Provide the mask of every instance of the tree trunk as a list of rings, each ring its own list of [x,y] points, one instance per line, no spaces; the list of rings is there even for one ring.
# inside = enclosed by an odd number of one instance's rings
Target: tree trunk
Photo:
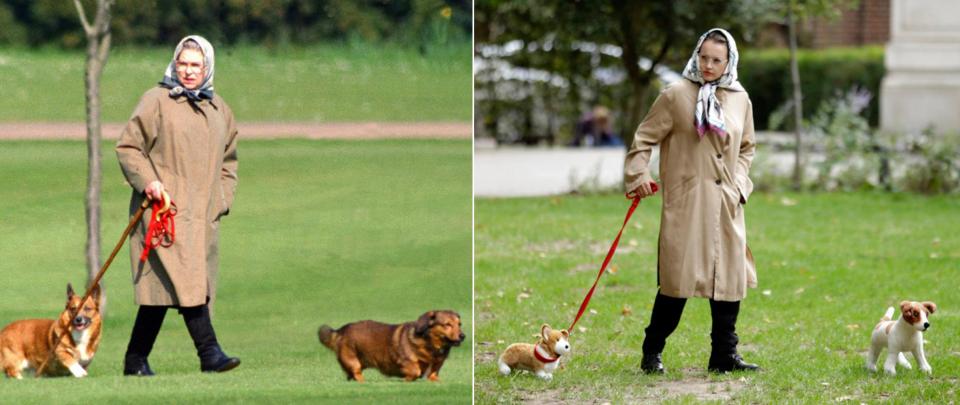
[[[802,150],[802,95],[797,56],[797,30],[792,0],[788,6],[788,13],[787,17],[790,55],[791,77],[793,88],[795,147],[795,161],[793,175],[793,182],[792,186],[794,190],[801,190],[803,179]]]
[[[100,200],[102,177],[100,145],[101,145],[101,106],[99,93],[101,76],[108,57],[111,40],[109,28],[110,20],[110,8],[112,1],[98,0],[96,15],[93,25],[88,23],[80,1],[75,0],[75,4],[86,35],[87,42],[85,72],[85,87],[88,166],[87,187],[85,198],[85,209],[87,229],[86,257],[87,289],[92,288],[92,284],[101,266],[100,219]],[[106,300],[105,289],[101,282],[100,298],[101,312],[105,312]]]

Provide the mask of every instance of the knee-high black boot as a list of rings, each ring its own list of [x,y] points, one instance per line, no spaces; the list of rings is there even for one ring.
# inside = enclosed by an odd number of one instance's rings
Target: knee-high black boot
[[[166,306],[152,306],[140,305],[124,359],[124,375],[149,376],[155,375],[148,363],[147,359],[152,349],[161,327],[167,310]]]
[[[649,325],[645,330],[645,337],[643,343],[643,358],[641,362],[641,370],[647,373],[664,373],[661,356],[667,338],[678,326],[687,299],[668,297],[658,292],[654,304]]]
[[[240,365],[240,359],[227,356],[221,349],[212,326],[207,305],[195,307],[181,307],[180,310],[192,339],[193,339],[201,365],[201,372],[223,372],[228,371]]]
[[[735,331],[740,302],[730,302],[710,300],[711,307],[712,323],[711,339],[712,349],[707,369],[714,372],[726,372],[740,370],[758,370],[758,365],[746,363],[737,352],[738,337]]]

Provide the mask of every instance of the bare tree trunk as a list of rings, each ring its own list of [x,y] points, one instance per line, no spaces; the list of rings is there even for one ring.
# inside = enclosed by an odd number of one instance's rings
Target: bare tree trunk
[[[787,16],[791,71],[791,78],[793,86],[793,95],[795,131],[795,161],[793,175],[793,182],[792,186],[794,190],[801,190],[803,179],[802,150],[802,94],[797,55],[797,30],[792,0],[788,6],[788,12]]]
[[[74,0],[87,40],[85,75],[85,86],[88,165],[87,188],[85,199],[85,209],[87,225],[86,263],[87,273],[87,288],[89,289],[101,266],[100,247],[100,199],[102,176],[100,147],[101,143],[101,108],[99,91],[102,72],[108,57],[111,40],[109,28],[112,0],[98,0],[96,14],[93,25],[88,23],[83,7],[79,0]],[[102,312],[105,312],[106,295],[101,284],[100,304]]]
[[[642,35],[638,30],[641,25],[636,23],[642,19],[638,14],[638,10],[635,3],[623,1],[615,3],[621,11],[619,20],[620,44],[622,50],[621,61],[626,72],[631,86],[631,101],[625,118],[628,126],[632,126],[630,131],[620,135],[628,149],[633,141],[633,134],[632,129],[636,128],[646,113],[647,107],[646,103],[651,84],[656,76],[655,70],[666,55],[673,43],[673,38],[669,33],[660,45],[659,53],[652,59],[650,69],[642,70],[638,64],[640,57],[640,51],[636,39]]]

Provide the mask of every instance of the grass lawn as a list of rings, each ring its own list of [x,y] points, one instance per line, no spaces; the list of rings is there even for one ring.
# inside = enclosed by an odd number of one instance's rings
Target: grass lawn
[[[394,47],[321,45],[314,47],[272,51],[256,47],[216,48],[215,89],[225,98],[240,121],[307,121],[326,122],[349,121],[467,121],[471,118],[472,94],[472,60],[470,42],[432,49],[425,57],[415,50]],[[85,120],[84,87],[83,81],[85,58],[83,51],[0,49],[0,87],[6,90],[0,101],[0,121],[37,121],[76,122]],[[101,93],[104,122],[125,122],[141,95],[160,80],[171,57],[175,43],[168,49],[113,48],[103,74]]]
[[[629,204],[624,198],[612,195],[523,199],[478,199],[475,208],[476,401],[482,404],[531,400],[574,403],[727,400],[752,403],[828,403],[833,401],[919,403],[950,403],[960,397],[960,296],[956,290],[960,282],[960,202],[957,198],[863,193],[845,194],[755,194],[747,207],[748,238],[758,265],[759,286],[743,301],[738,328],[743,356],[766,369],[758,374],[708,375],[705,370],[709,354],[710,309],[706,299],[689,300],[679,329],[669,338],[663,359],[669,372],[664,376],[646,376],[639,371],[641,345],[656,290],[656,253],[660,197],[644,202],[630,222],[613,265],[617,271],[605,274],[589,307],[596,312],[586,314],[571,337],[572,355],[549,383],[526,373],[503,377],[496,371],[496,358],[510,342],[533,342],[541,323],[567,328],[591,282]],[[940,310],[932,316],[925,351],[934,371],[931,377],[919,373],[911,355],[914,370],[901,370],[896,377],[869,374],[863,365],[871,331],[888,306],[895,306],[903,299],[935,301]]]
[[[471,337],[471,150],[469,141],[241,141],[239,190],[233,210],[221,225],[221,270],[214,324],[226,353],[242,358],[242,367],[223,375],[203,375],[181,316],[170,310],[150,361],[157,378],[122,378],[122,359],[135,315],[126,247],[104,278],[108,301],[103,340],[86,379],[1,380],[3,403],[95,403],[102,402],[151,403],[246,402],[303,403],[330,402],[469,403],[471,394],[471,338],[454,350],[442,370],[440,384],[421,381],[408,384],[367,369],[367,384],[347,382],[332,353],[318,343],[316,331],[321,322],[337,326],[364,318],[396,323],[414,320],[429,309],[454,309],[462,315],[465,335]],[[0,277],[0,324],[23,318],[56,316],[63,307],[66,282],[82,287],[85,280],[83,252],[85,240],[83,198],[85,186],[85,145],[81,142],[8,141],[0,143],[0,254],[4,265]],[[104,256],[113,248],[125,224],[129,194],[110,146],[104,148],[103,232]]]

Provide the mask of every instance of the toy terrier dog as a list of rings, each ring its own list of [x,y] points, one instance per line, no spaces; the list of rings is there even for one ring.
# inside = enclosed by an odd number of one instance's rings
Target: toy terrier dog
[[[876,363],[883,347],[888,349],[887,357],[883,367],[887,374],[896,375],[896,365],[898,364],[907,369],[913,368],[902,353],[910,351],[916,360],[921,371],[928,374],[933,371],[926,359],[923,348],[923,337],[922,332],[929,328],[928,315],[934,313],[938,307],[932,302],[924,302],[902,301],[900,304],[901,316],[897,321],[892,320],[894,308],[890,307],[872,332],[871,345],[866,361],[867,369],[874,373],[877,369]]]

